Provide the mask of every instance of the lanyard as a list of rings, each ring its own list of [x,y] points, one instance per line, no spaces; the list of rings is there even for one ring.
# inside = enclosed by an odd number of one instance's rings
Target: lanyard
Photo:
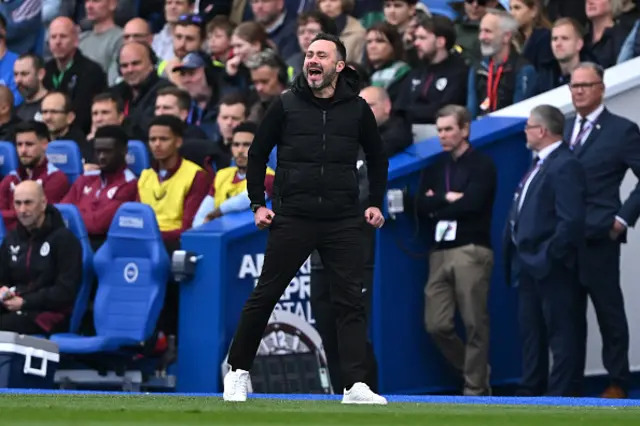
[[[52,82],[53,84],[55,89],[58,89],[62,82],[64,78],[66,72],[70,69],[73,64],[73,60],[71,60],[67,65],[64,70],[57,74],[52,76]]]
[[[494,111],[497,109],[498,97],[498,89],[501,77],[503,72],[504,66],[504,62],[498,66],[495,77],[495,82],[494,79],[494,60],[492,59],[489,64],[488,78],[487,85],[487,97],[489,100],[489,111]]]
[[[451,188],[451,167],[449,163],[448,162],[445,168],[445,177],[446,193],[450,192]]]
[[[197,126],[199,126],[201,122],[203,114],[203,110],[199,108],[195,105],[195,102],[192,102],[192,103],[186,123],[189,124],[193,124]],[[194,123],[194,115],[196,115],[197,113],[197,118]]]
[[[422,96],[425,97],[426,97],[430,87],[433,81],[434,77],[433,73],[430,73],[426,79],[424,85],[423,84]]]
[[[124,105],[123,114],[126,117],[128,117],[129,113],[129,107],[130,103],[129,101],[125,101]]]

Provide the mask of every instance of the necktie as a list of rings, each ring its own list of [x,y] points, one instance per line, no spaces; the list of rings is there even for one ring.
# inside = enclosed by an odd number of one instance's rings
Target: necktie
[[[585,124],[587,123],[587,119],[583,117],[578,117],[579,123],[579,129],[575,139],[572,141],[570,146],[573,151],[581,142],[584,137],[585,130]]]
[[[519,211],[520,198],[521,198],[525,185],[527,181],[536,169],[538,166],[539,161],[539,157],[535,156],[532,165],[524,176],[518,185],[515,192],[513,201],[510,213],[510,218],[511,234],[512,240],[514,240],[515,234],[515,227]]]

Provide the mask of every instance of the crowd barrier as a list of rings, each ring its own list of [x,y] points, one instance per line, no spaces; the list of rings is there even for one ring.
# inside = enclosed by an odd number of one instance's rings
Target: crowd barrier
[[[182,248],[200,255],[194,278],[181,284],[177,384],[178,392],[217,392],[221,390],[221,368],[237,323],[242,306],[260,274],[267,233],[256,230],[250,211],[223,217],[183,234]],[[411,213],[407,212],[391,220],[378,232],[371,326],[371,336],[379,362],[381,392],[411,394],[446,390],[457,386],[453,373],[449,371],[425,331],[423,323],[423,290],[428,271],[426,257],[428,236],[418,229]],[[525,147],[523,131],[525,120],[518,118],[486,118],[472,124],[472,145],[492,156],[498,166],[499,179],[492,233],[496,259],[490,294],[492,383],[497,384],[517,380],[520,370],[520,347],[517,334],[515,291],[506,287],[503,280],[500,242],[502,231],[515,187],[530,164],[530,156]],[[433,139],[415,145],[390,160],[388,188],[406,188],[414,192],[422,169],[433,161],[441,152],[438,142]],[[310,324],[314,322],[309,302],[309,262],[300,269],[276,308],[293,312]]]

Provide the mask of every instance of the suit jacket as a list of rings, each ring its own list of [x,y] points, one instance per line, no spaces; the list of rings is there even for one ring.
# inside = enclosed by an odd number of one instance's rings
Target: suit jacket
[[[640,177],[640,130],[637,124],[625,118],[613,114],[605,108],[596,121],[588,137],[581,147],[577,147],[574,152],[582,165],[586,176],[587,195],[586,238],[592,240],[607,238],[617,215],[624,219],[630,227],[634,226],[640,214],[640,182],[635,188],[625,202],[621,203],[619,191],[621,183],[628,169],[632,170],[636,177]],[[570,142],[575,120],[567,120],[565,131],[565,140]],[[626,235],[621,235],[621,241],[625,241]]]
[[[525,194],[520,212],[516,214],[514,227],[508,220],[504,235],[504,251],[507,283],[511,282],[512,277],[522,271],[539,280],[544,279],[556,265],[570,268],[575,266],[577,251],[584,239],[585,213],[585,176],[580,164],[566,144],[560,144],[544,161],[531,181]],[[512,210],[516,208],[514,203]]]

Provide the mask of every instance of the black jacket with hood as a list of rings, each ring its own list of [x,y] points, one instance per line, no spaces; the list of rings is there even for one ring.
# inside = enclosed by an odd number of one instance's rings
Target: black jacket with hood
[[[19,223],[15,229],[7,234],[0,248],[0,286],[15,287],[15,293],[25,300],[22,309],[23,315],[31,315],[36,323],[46,331],[50,331],[68,317],[72,311],[78,289],[82,279],[82,249],[79,241],[65,225],[61,214],[55,207],[48,205],[45,212],[45,219],[43,225],[31,233]]]
[[[274,182],[273,209],[276,214],[319,219],[332,219],[360,215],[358,167],[356,166],[361,146],[365,154],[370,184],[369,205],[381,208],[385,193],[388,171],[388,161],[374,115],[368,105],[359,95],[359,81],[357,73],[349,68],[345,68],[338,77],[335,93],[332,99],[319,99],[315,97],[302,74],[295,79],[291,90],[280,95],[270,106],[261,122],[250,150],[247,174],[248,193],[252,204],[265,205],[264,180],[266,165],[273,147],[277,145],[277,168]]]

